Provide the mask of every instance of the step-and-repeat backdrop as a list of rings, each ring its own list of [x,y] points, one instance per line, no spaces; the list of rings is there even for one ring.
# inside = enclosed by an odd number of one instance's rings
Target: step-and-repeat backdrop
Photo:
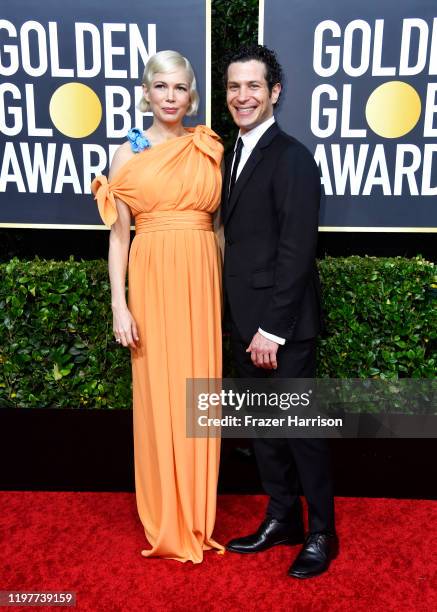
[[[131,127],[146,128],[152,120],[135,109],[141,95],[141,82],[144,66],[150,56],[159,50],[174,49],[186,56],[193,65],[201,101],[199,114],[186,124],[209,123],[210,69],[210,0],[128,0],[109,0],[104,3],[97,0],[18,0],[3,4],[0,17],[0,226],[93,228],[102,226],[90,194],[90,184],[93,176],[106,172],[115,150]]]
[[[435,0],[332,0],[325,2],[317,0],[261,0],[259,41],[276,50],[286,75],[285,93],[277,116],[282,128],[299,139],[311,150],[320,168],[324,193],[321,214],[321,229],[347,231],[437,231],[437,4]]]

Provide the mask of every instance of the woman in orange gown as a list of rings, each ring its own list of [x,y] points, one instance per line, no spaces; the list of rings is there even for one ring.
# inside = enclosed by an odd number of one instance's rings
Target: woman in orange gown
[[[150,58],[144,71],[141,110],[153,110],[153,125],[144,134],[137,130],[130,130],[129,141],[119,147],[112,162],[108,181],[104,176],[95,177],[92,187],[102,219],[110,227],[109,267],[115,338],[120,344],[131,349],[133,382],[133,413],[136,497],[138,512],[151,548],[141,552],[145,556],[157,556],[196,563],[203,560],[203,551],[213,548],[223,552],[223,547],[212,539],[215,517],[220,445],[219,438],[186,438],[186,378],[221,378],[221,262],[219,246],[212,227],[212,215],[218,207],[221,189],[221,164],[223,148],[217,135],[205,125],[187,129],[181,124],[185,115],[194,114],[198,103],[194,74],[188,61],[175,51],[163,51]],[[131,214],[135,220],[136,234],[129,251]],[[125,278],[127,266],[129,282],[128,305],[125,296]]]

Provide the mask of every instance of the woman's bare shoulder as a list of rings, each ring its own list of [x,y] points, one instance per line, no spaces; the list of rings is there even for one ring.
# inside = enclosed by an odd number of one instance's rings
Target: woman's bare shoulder
[[[110,171],[109,176],[113,176],[125,163],[135,155],[132,150],[129,141],[126,141],[117,148],[111,163]]]

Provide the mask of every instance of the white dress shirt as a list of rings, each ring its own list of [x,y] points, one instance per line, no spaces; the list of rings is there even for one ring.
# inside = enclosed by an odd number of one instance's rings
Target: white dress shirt
[[[236,180],[237,180],[244,166],[256,145],[262,136],[267,130],[269,127],[275,123],[275,118],[272,116],[251,130],[243,134],[239,133],[239,136],[242,140],[243,145],[241,152],[241,156],[236,175]],[[281,345],[285,344],[285,339],[265,331],[259,327],[258,329],[259,333],[268,339]],[[234,158],[232,163],[231,172],[232,173],[235,156],[236,144],[234,145]]]

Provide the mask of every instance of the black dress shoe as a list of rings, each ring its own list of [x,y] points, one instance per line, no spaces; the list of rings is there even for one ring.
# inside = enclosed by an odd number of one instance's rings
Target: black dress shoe
[[[319,575],[328,569],[331,560],[337,556],[338,552],[338,539],[336,535],[324,533],[317,533],[313,534],[309,534],[306,539],[303,547],[288,571],[288,575],[297,578],[307,578]]]
[[[242,553],[254,553],[266,550],[276,545],[283,544],[293,545],[302,543],[304,540],[304,533],[302,525],[294,528],[288,523],[284,523],[272,518],[266,518],[261,524],[256,533],[243,537],[231,540],[226,546],[227,551]]]

